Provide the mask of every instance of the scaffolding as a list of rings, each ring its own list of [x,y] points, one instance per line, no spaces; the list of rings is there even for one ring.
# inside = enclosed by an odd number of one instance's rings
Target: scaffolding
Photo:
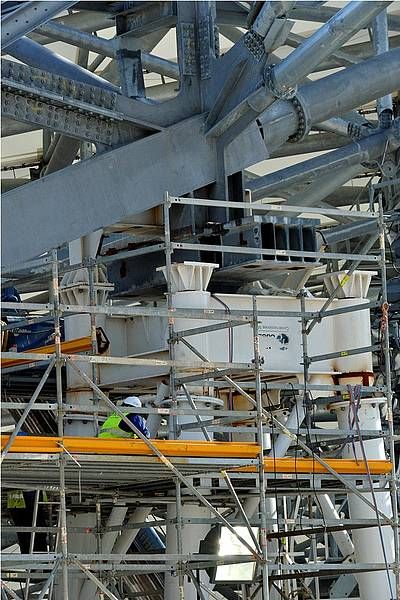
[[[337,584],[352,585],[346,575],[377,571],[393,572],[399,591],[400,565],[396,474],[386,280],[385,221],[380,191],[375,205],[373,185],[369,212],[291,206],[173,197],[166,193],[163,203],[164,241],[73,266],[60,265],[57,251],[28,265],[31,275],[51,271],[51,303],[2,303],[3,310],[25,311],[29,324],[49,316],[54,319],[54,346],[37,352],[3,352],[4,374],[33,365],[48,365],[29,402],[2,402],[3,408],[23,411],[12,434],[2,438],[3,488],[36,490],[36,516],[41,490],[50,493],[53,517],[48,527],[38,527],[36,521],[22,531],[32,532],[30,554],[3,553],[2,593],[6,597],[21,598],[15,591],[15,582],[20,582],[23,597],[56,598],[56,589],[68,600],[70,579],[79,576],[95,583],[101,596],[116,600],[137,595],[137,577],[173,573],[178,579],[182,599],[185,579],[192,582],[200,599],[222,596],[206,587],[198,572],[222,565],[255,562],[255,580],[250,584],[240,586],[241,598],[268,598],[275,589],[284,598],[326,598],[327,591],[320,586],[328,578]],[[363,263],[371,263],[381,271],[382,291],[380,300],[336,308],[331,306],[344,283],[342,279],[319,311],[307,311],[304,292],[300,293],[298,311],[285,311],[284,316],[301,321],[303,381],[265,379],[259,345],[259,318],[281,316],[282,312],[260,310],[255,295],[252,300],[252,310],[212,310],[172,306],[172,271],[174,251],[200,250],[217,253],[255,254],[254,248],[191,243],[176,239],[170,223],[170,208],[176,204],[242,210],[262,214],[274,211],[280,214],[320,214],[332,219],[376,222],[376,233],[365,239],[358,253],[257,249],[257,253],[322,261],[345,261],[347,278]],[[385,395],[388,432],[378,432],[389,448],[389,461],[355,461],[322,457],[316,443],[322,438],[344,444],[355,429],[317,429],[312,422],[313,392],[330,392],[332,397],[353,393],[350,386],[309,383],[310,364],[335,357],[332,353],[309,357],[307,343],[309,334],[322,319],[341,313],[380,308],[382,344],[339,351],[334,355],[340,357],[382,350],[385,374],[383,385],[364,381],[357,391],[360,395]],[[168,420],[167,441],[146,439],[102,389],[96,369],[105,363],[142,367],[162,366],[169,370],[169,406],[137,409],[138,414],[160,415]],[[164,250],[167,288],[166,307],[95,305],[93,267],[124,257],[135,257]],[[103,314],[124,317],[165,317],[168,322],[168,358],[122,357],[98,355],[96,343],[96,317]],[[157,518],[157,527],[175,526],[178,553],[102,553],[102,541],[109,532],[121,534],[127,530],[154,527],[154,521],[145,520],[111,525],[104,517],[119,501],[127,506],[162,507],[175,503],[175,519]],[[331,534],[378,526],[393,528],[395,547],[395,563],[360,563],[339,559],[336,544],[327,540]],[[253,358],[249,363],[210,361],[186,339],[193,335],[239,327],[252,328]],[[87,413],[98,419],[115,411],[139,439],[114,442],[64,437],[64,423],[67,415]],[[181,532],[195,523],[225,526],[247,551],[245,555],[185,552]],[[374,519],[339,518],[327,522],[321,511],[320,498],[327,493],[344,497],[351,492],[377,513]],[[190,385],[208,385],[211,380],[214,389],[235,391],[252,406],[247,410],[197,408],[189,390]],[[291,392],[304,406],[306,427],[286,425],[263,403],[263,389]],[[58,280],[67,270],[89,268],[89,306],[62,305]],[[91,336],[76,351],[90,351],[85,355],[71,353],[61,340],[61,317],[76,314],[90,314]],[[50,411],[57,421],[57,437],[16,437],[31,411]],[[93,392],[93,407],[65,403],[64,367],[72,369]],[[96,527],[69,527],[67,517],[69,508],[81,503],[96,513]],[[97,553],[70,553],[68,536],[79,531],[97,539]],[[286,436],[296,455],[283,458],[267,454],[266,437]],[[390,486],[393,517],[387,517],[365,493],[380,494]],[[253,433],[255,443],[212,442],[212,434]],[[188,518],[182,514],[182,506],[189,500],[209,509],[211,517]],[[50,402],[40,402],[41,391],[53,369],[56,375],[56,398]],[[296,536],[309,538],[309,563],[296,562]],[[204,320],[213,324],[184,331],[175,330],[176,318]],[[47,554],[33,552],[35,533],[49,533],[50,547]],[[180,430],[202,430],[205,441],[200,443],[179,441]],[[174,348],[181,342],[193,353],[196,362],[177,361]],[[211,494],[205,495],[193,480],[207,476],[211,483]],[[166,484],[165,493],[156,495],[146,491],[149,481]],[[256,516],[247,516],[244,504],[249,498],[260,505]],[[180,406],[177,400],[179,388],[185,392],[190,408]],[[276,515],[271,515],[266,501],[271,497],[280,505]],[[190,416],[193,421],[178,427],[177,416]],[[159,587],[141,597],[163,596]],[[364,439],[374,439],[377,431],[362,431]],[[92,366],[91,378],[80,366],[87,364]],[[13,533],[22,527],[7,526],[2,529]],[[369,253],[379,239],[379,254]],[[245,528],[249,537],[244,537],[238,527]],[[320,557],[321,537],[324,555]]]

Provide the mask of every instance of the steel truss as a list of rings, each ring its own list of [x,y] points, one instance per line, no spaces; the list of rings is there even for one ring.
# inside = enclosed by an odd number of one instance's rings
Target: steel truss
[[[51,302],[2,303],[4,310],[27,311],[23,325],[54,319],[54,346],[40,351],[2,353],[5,377],[40,367],[45,369],[31,397],[20,403],[7,398],[2,407],[21,414],[13,434],[2,441],[3,489],[36,490],[33,523],[25,527],[4,526],[4,532],[32,532],[29,554],[4,553],[1,597],[71,600],[70,584],[76,577],[95,587],[101,599],[146,596],[149,587],[137,585],[152,578],[152,594],[160,596],[161,575],[177,575],[180,600],[190,580],[201,600],[222,596],[204,584],[198,572],[224,564],[256,563],[255,585],[240,585],[240,600],[269,600],[276,591],[284,600],[325,599],[324,580],[333,580],[330,597],[351,596],[356,585],[353,575],[373,571],[394,572],[397,588],[391,596],[400,596],[398,493],[393,413],[385,242],[386,210],[393,210],[399,180],[394,178],[400,143],[399,115],[389,94],[400,88],[400,36],[387,34],[400,31],[400,17],[387,13],[388,1],[350,2],[340,10],[317,3],[271,2],[198,2],[97,3],[94,11],[77,2],[5,3],[2,20],[2,46],[15,60],[2,60],[2,110],[4,135],[43,129],[42,179],[9,192],[3,200],[4,284],[22,280],[27,289],[36,282],[49,281]],[[256,250],[277,259],[308,260],[351,275],[359,266],[372,265],[381,271],[382,291],[378,300],[340,308],[331,307],[342,285],[338,285],[318,312],[307,311],[304,293],[299,294],[299,308],[284,315],[302,323],[303,383],[294,374],[279,378],[263,372],[259,343],[259,319],[283,315],[280,311],[261,311],[254,295],[251,311],[176,309],[172,301],[172,268],[175,255],[193,251],[253,255],[256,249],[233,245],[195,244],[174,232],[172,207],[195,211],[202,206],[216,216],[244,210],[243,215],[322,215],[338,225],[325,232],[330,251]],[[360,395],[385,395],[388,431],[364,430],[362,440],[384,439],[389,450],[390,466],[322,458],[319,445],[343,445],[354,436],[354,429],[321,429],[310,425],[312,392],[329,392],[332,399],[349,392],[348,386],[309,383],[310,365],[327,359],[380,351],[384,360],[383,380],[359,387]],[[257,441],[245,455],[185,456],[141,435],[103,390],[98,374],[103,365],[167,369],[170,406],[138,408],[140,414],[161,416],[168,421],[162,435],[177,446],[180,432],[201,431],[210,449],[212,434],[251,433]],[[96,305],[94,274],[98,266],[164,252],[167,287],[165,307]],[[66,266],[55,247],[158,206],[163,210],[163,235],[149,235],[150,244]],[[168,351],[162,358],[101,356],[97,351],[96,322],[101,316],[163,318],[168,324]],[[323,318],[370,309],[380,310],[382,343],[310,356],[307,339]],[[146,455],[105,453],[74,445],[64,436],[65,418],[81,415],[94,418],[94,424],[110,412],[117,412],[138,437]],[[194,346],[193,336],[247,326],[252,332],[253,356],[249,362],[211,361]],[[339,546],[350,532],[375,527],[394,529],[395,562],[355,563]],[[197,524],[225,526],[242,544],[249,554],[220,556],[213,552],[187,553],[183,535]],[[131,554],[127,540],[132,530],[175,527],[177,540],[176,552]],[[76,356],[61,343],[61,317],[86,314],[90,319],[89,354]],[[253,409],[215,411],[197,407],[189,386],[204,386],[243,397]],[[80,268],[88,270],[89,306],[62,304],[59,281],[63,274]],[[349,492],[374,511],[374,519],[325,518],[321,505],[333,494],[332,513]],[[325,150],[333,151],[259,178],[244,170],[265,159]],[[295,402],[291,415],[304,410],[305,426],[289,418],[285,425],[263,401],[263,392],[290,392]],[[29,438],[29,450],[17,435],[28,417],[37,418],[47,413],[55,419],[57,438]],[[63,373],[68,367],[94,395],[92,405],[66,403]],[[143,79],[146,70],[174,80],[161,87],[177,93],[163,102],[153,98]],[[177,62],[151,53],[172,26],[176,28]],[[95,514],[95,527],[70,527],[67,512],[84,506]],[[382,174],[382,182],[354,192],[338,186],[364,174]],[[97,552],[71,552],[71,535],[85,532],[97,542]],[[77,64],[63,59],[46,47],[55,40],[78,47]],[[306,39],[291,32],[292,18],[324,23]],[[48,527],[37,526],[41,490],[50,492]],[[386,516],[369,497],[384,493],[390,487],[393,517]],[[376,99],[377,127],[353,110]],[[50,552],[34,553],[35,534],[49,533]],[[347,44],[355,33],[369,26],[373,43]],[[187,518],[184,505],[195,504],[208,509],[211,516]],[[176,330],[177,318],[207,320],[206,326]],[[51,374],[55,374],[55,397],[40,398]],[[178,343],[187,348],[194,360],[180,361],[175,357]],[[115,22],[116,36],[111,41],[96,34]],[[220,56],[219,33],[235,43]],[[308,75],[340,67],[346,68],[315,81]],[[292,456],[287,459],[273,455],[280,441]],[[295,49],[282,60],[275,51],[285,44]],[[146,517],[153,508],[163,511],[156,522]],[[287,204],[261,202],[265,197],[287,199]],[[266,436],[273,436],[272,455],[267,456]],[[188,400],[187,409],[177,403],[181,390]],[[115,533],[119,538],[114,548],[106,545]],[[345,253],[334,246],[344,241],[349,242]],[[246,540],[234,527],[241,526],[250,535]],[[340,210],[350,199],[356,210]],[[96,75],[107,56],[112,62]],[[9,323],[1,331],[12,332],[15,324]],[[357,245],[349,244],[352,237],[362,237]],[[81,162],[69,168],[79,152]],[[163,512],[173,506],[174,518]],[[358,209],[369,200],[369,211]],[[89,51],[97,54],[89,66]],[[144,384],[136,393],[149,393]],[[190,421],[178,426],[179,416]],[[23,241],[16,233],[26,229]],[[69,14],[53,19],[64,9]],[[296,561],[307,556],[307,565]],[[128,508],[136,511],[126,519]]]

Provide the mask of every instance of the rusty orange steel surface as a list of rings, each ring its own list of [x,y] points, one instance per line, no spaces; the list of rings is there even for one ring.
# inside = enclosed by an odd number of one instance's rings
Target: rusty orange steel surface
[[[71,437],[65,437],[23,436],[15,439],[9,451],[11,453],[36,453],[51,454],[63,452],[63,447],[72,454],[95,454],[129,456],[154,456],[146,444],[140,439],[115,438],[111,439]],[[172,457],[197,458],[257,459],[260,447],[254,443],[214,442],[195,441],[153,440],[152,442],[162,454]],[[327,473],[328,469],[311,458],[296,458],[290,457],[274,459],[267,457],[264,461],[265,470],[269,472],[290,473]],[[367,474],[367,469],[364,462],[350,459],[325,459],[325,462],[339,473],[346,474]],[[391,471],[391,462],[386,460],[368,460],[369,471],[373,474],[385,474]],[[245,466],[234,469],[246,472],[252,472],[256,470],[257,466]],[[5,447],[9,437],[4,435],[1,438],[1,449]]]

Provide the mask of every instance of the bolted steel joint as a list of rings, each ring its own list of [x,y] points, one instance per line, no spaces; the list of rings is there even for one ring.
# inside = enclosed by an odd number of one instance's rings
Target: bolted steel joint
[[[311,128],[311,119],[306,103],[298,92],[290,101],[294,107],[297,113],[298,119],[298,128],[295,134],[289,137],[288,141],[292,143],[298,142],[303,140],[308,134]]]
[[[257,33],[251,30],[245,34],[244,39],[244,44],[249,51],[259,63],[261,61],[265,54],[264,39]]]

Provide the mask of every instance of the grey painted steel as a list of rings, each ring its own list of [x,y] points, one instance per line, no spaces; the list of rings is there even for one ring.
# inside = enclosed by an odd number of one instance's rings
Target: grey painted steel
[[[365,167],[360,164],[346,166],[340,166],[336,168],[329,169],[326,173],[316,177],[314,181],[308,185],[301,191],[290,196],[288,200],[291,205],[308,206],[321,206],[322,201],[326,199],[328,195],[357,175],[365,171]],[[352,219],[350,215],[347,217],[336,217],[337,221]]]
[[[338,65],[343,66],[349,66],[358,62],[359,62],[359,58],[353,55],[342,50],[336,50],[330,54],[330,60],[335,61]],[[304,42],[306,38],[291,32],[288,36],[287,41],[287,45],[296,48]],[[322,62],[317,65],[313,70],[323,70],[324,63]],[[326,63],[325,66],[326,69]]]
[[[117,51],[118,47],[117,40],[110,40],[92,35],[88,33],[73,29],[59,23],[52,22],[45,25],[38,30],[55,40],[60,40],[73,45],[113,58],[117,58]],[[158,73],[174,79],[179,79],[179,67],[176,63],[148,53],[141,53],[142,66],[152,72]]]
[[[386,132],[382,132],[370,136],[358,142],[354,142],[336,150],[296,164],[259,178],[246,181],[246,187],[252,191],[252,199],[255,201],[267,196],[282,189],[286,190],[291,187],[303,182],[318,177],[335,169],[350,168],[355,166],[362,171],[359,163],[375,158],[383,153],[388,138]],[[337,185],[342,185],[342,181]]]
[[[70,137],[66,135],[62,135],[58,140],[51,157],[46,167],[46,175],[50,174],[70,165],[76,158],[79,150],[79,141],[75,138]]]
[[[232,103],[230,108],[219,121],[210,123],[209,135],[218,136],[225,133],[224,137],[227,142],[261,112],[267,109],[274,101],[275,97],[291,98],[295,90],[295,86],[325,57],[337,48],[362,26],[363,19],[370,20],[381,8],[378,3],[353,2],[333,16],[331,22],[329,22],[307,39],[286,58],[275,66],[271,66],[263,73],[260,81],[252,81],[247,100],[242,93],[235,107]],[[246,65],[247,69],[238,76],[241,86],[246,76],[250,65]],[[240,49],[241,41],[236,45]],[[253,80],[257,78],[254,71]],[[381,3],[385,6],[389,3]]]
[[[332,17],[337,13],[338,9],[333,7],[325,6],[319,3],[313,2],[308,6],[306,6],[307,2],[298,2],[292,10],[291,16],[296,19],[315,22],[324,22]],[[400,31],[400,17],[396,15],[389,15],[389,26],[392,31]]]
[[[52,22],[64,24],[65,25],[83,31],[90,32],[94,32],[111,27],[115,24],[114,15],[98,11],[80,11],[75,13],[69,14],[62,17],[56,17]],[[33,31],[30,35],[31,38],[43,45],[44,45],[54,42],[51,38],[44,36],[38,31]]]
[[[1,45],[3,51],[20,38],[58,14],[76,4],[76,1],[54,1],[50,2],[40,1],[32,1],[28,2],[21,2],[15,10],[3,16],[1,20]]]
[[[305,76],[312,72],[315,66],[330,55],[333,51],[339,48],[356,32],[364,27],[375,16],[392,2],[378,1],[366,3],[362,1],[352,1],[339,11],[324,25],[306,40],[278,65],[272,69],[272,80],[273,88],[284,95],[291,87]]]
[[[10,54],[22,62],[28,65],[48,71],[52,73],[66,77],[76,81],[96,86],[110,91],[119,92],[119,88],[113,85],[105,80],[55,53],[36,42],[28,38],[24,37],[12,44],[8,49],[9,54]]]
[[[335,244],[349,239],[353,239],[360,236],[377,232],[377,223],[373,221],[366,223],[353,223],[333,228],[324,229],[322,232],[324,241],[329,245]]]
[[[215,181],[216,173],[213,144],[205,139],[203,133],[203,118],[201,116],[187,120],[161,132],[62,171],[12,191],[3,197],[3,265],[12,264],[37,255],[46,250],[105,226],[160,204],[166,188],[176,195],[182,194]],[[265,156],[262,140],[256,129],[231,144],[227,165],[228,173],[236,172],[253,164]],[[25,230],[27,219],[31,224],[31,236],[21,243],[12,232]],[[43,218],[52,220],[52,227],[43,231]],[[17,192],[26,188],[31,190],[25,197],[18,196]],[[79,219],[70,220],[73,214],[80,214]],[[42,231],[41,237],[35,231]]]
[[[15,120],[4,116],[1,121],[1,136],[6,137],[12,135],[16,135],[22,133],[26,133],[26,132],[35,130],[41,128],[37,125],[33,124],[28,124],[21,122]]]
[[[271,153],[271,158],[277,158],[287,156],[299,155],[316,152],[334,149],[347,145],[349,142],[349,138],[341,135],[337,135],[330,133],[313,133],[308,135],[305,139],[297,143],[291,142],[287,142]],[[253,179],[257,176],[253,175]]]
[[[400,71],[398,67],[400,60],[400,50],[396,49],[389,52],[362,62],[309,84],[300,87],[296,96],[306,111],[306,118],[310,126],[323,121],[333,116],[343,115],[350,110],[385,94],[397,90],[400,85]],[[264,127],[265,143],[272,151],[297,132],[299,123],[298,116],[295,108],[290,101],[278,100],[268,109],[259,116],[259,120]]]
[[[341,136],[348,136],[349,121],[347,121],[344,119],[336,117],[332,117],[332,118],[316,125],[315,128],[320,130],[329,132],[337,134]]]
[[[102,38],[78,29],[75,29],[64,24],[52,21],[38,28],[37,32],[54,40],[60,41],[86,49],[115,59],[116,54],[115,45],[113,40]]]
[[[374,19],[372,27],[372,38],[375,54],[379,55],[389,50],[387,10],[383,10]],[[386,95],[377,99],[377,107],[378,115],[381,116],[382,112],[386,111],[393,112],[393,103],[391,95]]]

